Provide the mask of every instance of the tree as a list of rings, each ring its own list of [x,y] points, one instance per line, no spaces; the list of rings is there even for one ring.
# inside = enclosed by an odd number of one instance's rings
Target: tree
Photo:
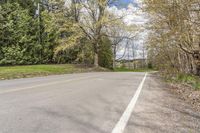
[[[101,41],[102,35],[106,34],[105,29],[107,25],[108,25],[116,19],[117,18],[110,17],[107,8],[109,6],[110,2],[109,0],[88,0],[84,1],[78,0],[77,1],[73,1],[72,0],[70,8],[72,12],[73,11],[75,17],[74,18],[75,21],[79,27],[82,31],[82,33],[86,36],[88,40],[90,40],[93,46],[94,54],[94,66],[98,67],[99,63],[99,58],[98,60]]]
[[[29,64],[48,63],[53,63],[54,48],[56,47],[57,35],[56,29],[53,24],[53,21],[49,13],[45,10],[41,12],[40,17],[42,18],[39,22],[35,15],[30,13],[30,9],[26,9],[25,3],[29,1],[23,2],[19,0],[17,3],[12,1],[7,1],[0,6],[1,15],[0,13],[0,45],[1,43],[0,52],[1,55],[0,60],[0,64],[6,65],[19,64]]]
[[[151,18],[151,26],[150,28],[152,33],[149,39],[150,51],[155,55],[150,54],[156,59],[158,59],[161,61],[165,60],[166,62],[169,61],[168,69],[165,69],[168,71],[170,68],[179,72],[186,73],[190,72],[191,73],[195,73],[199,75],[200,71],[199,65],[194,61],[200,59],[195,59],[195,55],[199,56],[200,52],[200,47],[199,42],[200,38],[199,35],[200,31],[198,27],[198,22],[200,18],[199,15],[199,1],[195,0],[189,0],[191,1],[183,0],[172,0],[174,1],[168,0],[166,1],[162,0],[150,1],[146,0],[145,3],[146,11],[150,14]]]
[[[99,64],[102,68],[103,67],[111,69],[113,68],[113,54],[112,47],[112,43],[109,39],[108,37],[102,37],[100,44],[101,43],[99,50],[99,54],[98,56],[99,60]]]
[[[112,15],[111,16],[109,12],[107,9],[111,1],[105,0],[96,0],[88,1],[90,0],[85,1],[79,0],[67,0],[65,4],[67,6],[59,8],[64,10],[61,11],[64,12],[65,16],[68,16],[68,21],[70,17],[70,21],[72,24],[70,27],[71,29],[67,31],[73,31],[71,35],[73,39],[64,44],[67,44],[65,45],[61,45],[62,49],[66,49],[67,48],[71,45],[71,46],[76,45],[80,45],[79,39],[80,40],[82,39],[80,38],[85,38],[90,41],[93,47],[93,53],[94,53],[93,57],[94,61],[93,60],[94,66],[98,67],[99,65],[99,53],[101,42],[102,37],[106,35],[107,34],[106,29],[110,27],[112,22],[113,23],[114,22],[118,19]],[[88,46],[90,47],[90,43],[88,43],[89,45]],[[67,20],[65,20],[66,24]]]
[[[1,17],[0,26],[0,43],[2,51],[1,51],[3,55],[1,59],[1,64],[7,64],[7,62],[10,64],[23,64],[23,63],[31,58],[30,56],[24,56],[28,54],[27,50],[31,48],[32,45],[34,45],[35,41],[34,42],[36,35],[32,34],[35,29],[34,28],[34,24],[35,24],[31,17],[28,13],[28,10],[21,8],[19,4],[15,3],[7,3],[0,6]],[[15,50],[21,52],[21,53],[19,58],[15,55],[11,56],[12,54],[9,55],[9,58],[4,56],[8,55],[9,54],[5,52],[11,52],[15,53]],[[4,49],[9,47],[11,47],[8,51]],[[20,59],[20,63],[15,59],[18,58],[19,61]],[[21,54],[23,54],[23,58],[22,60]]]

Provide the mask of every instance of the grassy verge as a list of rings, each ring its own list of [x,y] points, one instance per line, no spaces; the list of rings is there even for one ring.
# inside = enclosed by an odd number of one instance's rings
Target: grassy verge
[[[177,75],[178,76],[171,78],[173,79],[167,80],[171,82],[179,83],[192,86],[195,90],[200,90],[200,77],[194,75],[184,74],[181,74]]]
[[[62,64],[64,65],[37,65],[19,66],[12,66],[0,67],[0,80],[7,79],[23,78],[30,77],[47,76],[47,75],[60,74],[78,73],[83,72],[101,71],[107,71],[106,69],[100,68],[85,67],[78,65],[66,64]]]
[[[114,71],[117,72],[152,72],[156,70],[146,68],[142,69],[135,69],[121,68],[115,68]]]

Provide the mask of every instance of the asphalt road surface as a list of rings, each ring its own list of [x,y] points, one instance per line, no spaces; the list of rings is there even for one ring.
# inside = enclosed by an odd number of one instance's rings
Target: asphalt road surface
[[[189,105],[188,105],[168,92],[165,86],[151,74],[139,73],[115,73],[109,72],[107,73],[88,73],[53,76],[34,78],[0,81],[0,133],[166,133],[200,133],[200,113],[192,110]]]

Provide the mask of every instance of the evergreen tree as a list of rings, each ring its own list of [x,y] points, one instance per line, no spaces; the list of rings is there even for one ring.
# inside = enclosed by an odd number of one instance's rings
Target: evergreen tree
[[[0,61],[0,64],[23,64],[30,59],[33,57],[26,55],[31,53],[27,53],[29,49],[32,49],[35,43],[36,36],[34,35],[35,29],[34,30],[35,25],[34,21],[30,15],[29,16],[28,10],[24,9],[17,3],[11,3],[7,2],[7,3],[0,6],[1,17],[0,18],[0,36],[1,54],[3,54],[4,55],[0,58],[4,58]],[[15,53],[21,53],[19,57],[17,55],[13,54],[9,54],[8,52]],[[7,51],[6,48],[10,48]]]

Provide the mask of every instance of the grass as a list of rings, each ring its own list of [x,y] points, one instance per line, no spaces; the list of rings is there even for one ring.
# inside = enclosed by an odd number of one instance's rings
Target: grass
[[[135,69],[121,68],[115,68],[114,71],[117,72],[151,72],[156,70],[146,68],[142,69]]]
[[[185,83],[190,85],[197,90],[200,90],[200,78],[198,76],[183,74],[181,74],[177,76],[177,80],[180,82]]]
[[[106,71],[106,69],[99,68],[85,67],[78,65],[66,64],[62,64],[64,65],[36,65],[18,66],[12,66],[0,67],[0,80],[7,79],[23,78],[32,77],[45,76],[50,75],[61,74],[78,73],[82,72],[99,71]]]
[[[65,64],[61,65],[36,65],[18,66],[10,66],[0,67],[0,80],[9,79],[23,78],[34,77],[44,76],[51,75],[64,74],[75,73],[99,71],[110,71],[110,70],[102,68],[85,67],[85,66],[69,64]],[[118,68],[114,69],[114,72],[150,72],[154,70],[150,69],[133,69],[121,68]]]
[[[179,74],[175,77],[172,77],[174,78],[169,81],[172,82],[173,82],[185,84],[192,86],[195,90],[200,90],[200,77],[194,75],[186,74]]]

